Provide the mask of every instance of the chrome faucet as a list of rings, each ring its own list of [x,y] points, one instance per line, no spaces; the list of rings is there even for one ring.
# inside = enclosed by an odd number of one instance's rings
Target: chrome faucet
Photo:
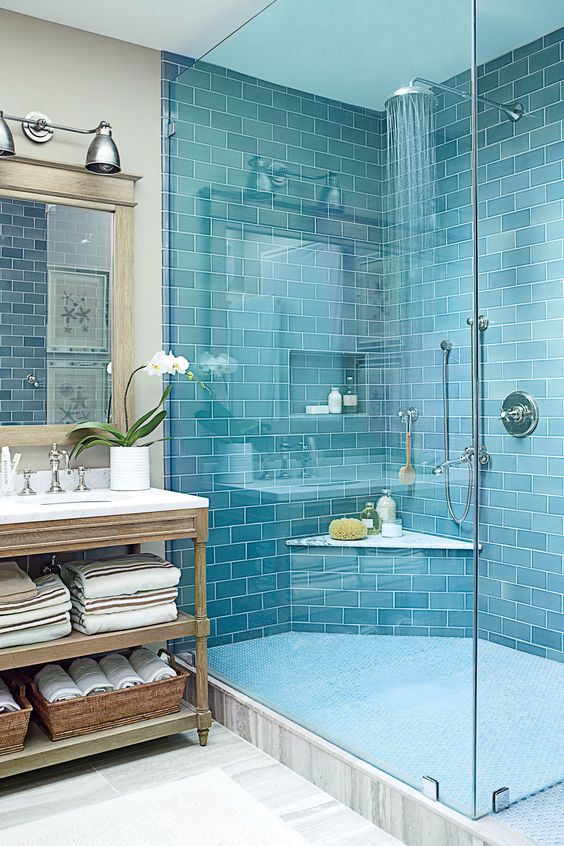
[[[66,473],[70,475],[70,458],[68,452],[60,449],[57,443],[53,443],[49,455],[49,460],[52,476],[50,488],[48,489],[47,493],[52,494],[65,492],[60,483],[59,475],[61,462],[64,458]]]

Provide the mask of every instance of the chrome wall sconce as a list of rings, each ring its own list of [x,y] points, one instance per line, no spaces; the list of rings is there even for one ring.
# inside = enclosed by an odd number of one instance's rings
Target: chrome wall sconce
[[[95,174],[109,175],[121,172],[120,156],[116,145],[112,137],[111,126],[107,121],[101,121],[94,129],[81,129],[53,123],[45,114],[38,112],[31,112],[24,117],[5,114],[0,110],[0,157],[9,157],[15,155],[15,147],[13,135],[8,125],[7,120],[19,122],[26,138],[35,143],[46,143],[52,139],[55,130],[59,130],[86,135],[95,135],[87,151],[85,163],[85,169]]]
[[[311,176],[292,171],[282,162],[269,160],[259,156],[252,156],[248,162],[252,172],[256,174],[256,179],[251,177],[249,181],[249,187],[259,192],[274,192],[286,184],[289,178],[318,182],[325,181],[325,184],[319,193],[318,201],[326,203],[333,209],[341,211],[343,206],[342,190],[339,185],[337,173],[330,171],[317,176]]]

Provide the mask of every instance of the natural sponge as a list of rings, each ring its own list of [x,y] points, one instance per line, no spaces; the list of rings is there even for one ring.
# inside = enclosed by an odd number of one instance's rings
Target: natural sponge
[[[367,528],[361,520],[350,518],[340,518],[332,521],[329,526],[329,534],[332,539],[350,541],[364,539],[367,535]]]

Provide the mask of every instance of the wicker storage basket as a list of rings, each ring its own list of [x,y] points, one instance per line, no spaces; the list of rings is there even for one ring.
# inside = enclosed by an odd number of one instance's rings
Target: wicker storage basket
[[[21,706],[21,710],[13,713],[4,713],[0,714],[0,755],[20,751],[24,748],[24,740],[27,733],[32,708],[25,694],[25,689],[21,682],[15,680],[9,684],[11,691],[17,703]]]
[[[49,703],[39,692],[33,678],[26,678],[26,684],[29,698],[33,706],[34,715],[51,740],[55,741],[87,734],[171,714],[179,711],[187,679],[189,674],[175,665],[172,656],[168,656],[176,672],[176,677],[133,687],[56,703]]]

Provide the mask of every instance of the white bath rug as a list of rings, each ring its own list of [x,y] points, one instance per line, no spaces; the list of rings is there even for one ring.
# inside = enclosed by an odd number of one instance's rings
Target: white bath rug
[[[291,828],[243,790],[219,768],[208,772],[162,786],[109,800],[90,806],[4,830],[1,834],[1,846],[111,846],[185,846],[192,843],[201,846],[306,846],[306,841]]]

